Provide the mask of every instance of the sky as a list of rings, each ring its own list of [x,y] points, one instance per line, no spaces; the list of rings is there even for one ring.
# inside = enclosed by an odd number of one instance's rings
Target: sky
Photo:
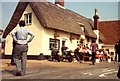
[[[87,1],[83,0],[65,0],[65,8],[66,8],[75,12],[79,14],[88,18],[94,19],[93,18],[95,10],[95,7],[98,11],[99,15],[100,18],[99,21],[107,21],[114,20],[118,20],[118,0],[95,0],[97,1],[91,0],[85,0]],[[1,13],[0,14],[0,29],[5,29],[7,26],[9,22],[16,7],[18,2],[18,0],[0,0],[1,1],[0,4],[0,12],[3,12]],[[54,3],[54,0],[47,0],[49,1],[53,3]]]

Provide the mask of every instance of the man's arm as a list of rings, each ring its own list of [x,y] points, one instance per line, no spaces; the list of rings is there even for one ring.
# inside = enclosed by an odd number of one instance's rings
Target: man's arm
[[[90,44],[90,50],[92,50],[92,44]]]
[[[29,38],[28,43],[32,41],[34,37],[34,34],[30,31],[28,31],[28,34],[32,37]]]
[[[16,31],[13,31],[11,34],[13,38],[13,39],[16,43],[18,41],[16,37]]]
[[[98,43],[97,45],[97,49],[100,49],[98,47]]]
[[[115,43],[114,48],[115,54],[116,52],[116,45]]]

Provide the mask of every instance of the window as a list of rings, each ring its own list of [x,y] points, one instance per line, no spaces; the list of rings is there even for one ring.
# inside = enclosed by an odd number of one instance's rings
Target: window
[[[32,23],[32,13],[29,13],[24,15],[25,23],[27,25],[31,25]]]
[[[84,32],[84,28],[85,27],[81,26],[82,31]]]
[[[49,49],[56,48],[59,50],[60,46],[60,40],[58,39],[54,39],[50,38],[49,41]]]
[[[85,28],[83,23],[79,22],[78,23],[80,26],[83,32],[85,32]]]

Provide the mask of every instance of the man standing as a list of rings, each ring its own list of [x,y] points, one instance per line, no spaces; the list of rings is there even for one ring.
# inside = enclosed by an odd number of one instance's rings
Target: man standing
[[[22,20],[19,22],[19,26],[21,26],[16,30],[13,32],[12,33],[13,40],[17,43],[16,44],[14,48],[14,60],[16,64],[16,76],[24,76],[26,73],[26,67],[27,55],[28,47],[28,43],[31,42],[34,37],[33,33],[30,31],[24,28],[25,24],[25,22],[26,21]],[[30,37],[27,41],[28,36],[29,34],[30,36]]]
[[[93,40],[90,46],[92,53],[92,57],[91,61],[92,59],[92,64],[95,65],[96,52],[97,48],[98,50],[98,44],[94,41],[96,40]]]
[[[118,49],[118,61],[119,67],[117,75],[117,76],[120,80],[120,41],[119,39],[118,47],[119,51]]]
[[[119,50],[119,46],[118,42],[116,42],[115,47],[115,62],[114,63],[118,62],[117,61],[117,55],[119,60],[120,55],[118,54]]]

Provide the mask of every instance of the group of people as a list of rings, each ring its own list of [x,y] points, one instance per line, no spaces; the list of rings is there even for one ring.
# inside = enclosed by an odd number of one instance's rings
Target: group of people
[[[81,61],[79,62],[84,62],[84,56],[91,56],[91,51],[88,46],[88,45],[87,43],[85,47],[82,47],[79,43],[78,46],[74,51],[74,55],[76,59],[76,61],[74,62]]]
[[[77,61],[81,61],[79,60],[84,61],[84,56],[92,56],[92,59],[91,59],[93,66],[95,63],[95,58],[99,58],[101,60],[99,61],[104,61],[104,60],[108,61],[108,59],[109,59],[113,60],[113,58],[116,64],[117,60],[117,55],[118,57],[118,62],[120,60],[119,47],[118,42],[116,43],[115,48],[115,60],[114,57],[114,52],[109,52],[109,50],[107,49],[98,49],[98,44],[93,40],[89,48],[87,43],[86,46],[82,47],[79,43],[78,46],[74,51],[74,55]]]
[[[93,65],[95,64],[96,52],[98,48],[98,44],[94,41],[96,40],[93,40],[90,46],[90,48],[89,48],[87,43],[85,47],[82,47],[79,43],[78,47],[74,50],[74,55],[77,61],[82,60],[83,63],[84,59],[84,56],[92,56],[91,60]]]

